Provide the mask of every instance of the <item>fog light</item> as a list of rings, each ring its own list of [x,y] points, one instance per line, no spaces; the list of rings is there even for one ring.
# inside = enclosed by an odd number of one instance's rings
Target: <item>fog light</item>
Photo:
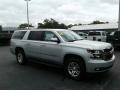
[[[100,71],[100,68],[95,68],[95,71]]]

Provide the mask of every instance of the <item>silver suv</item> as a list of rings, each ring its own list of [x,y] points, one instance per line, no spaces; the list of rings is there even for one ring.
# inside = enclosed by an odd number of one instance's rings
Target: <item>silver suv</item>
[[[15,56],[16,54],[17,62],[22,65],[26,64],[29,58],[33,58],[31,59],[35,61],[35,60],[40,61],[45,63],[49,63],[62,66],[63,67],[65,67],[65,69],[70,77],[74,79],[78,79],[83,78],[86,72],[101,72],[108,71],[112,67],[114,63],[115,57],[113,53],[114,50],[111,44],[102,42],[92,41],[82,39],[81,37],[72,31],[68,30],[54,29],[45,29],[41,30],[23,30],[15,31],[12,37],[11,42],[11,48],[10,46],[11,51]]]

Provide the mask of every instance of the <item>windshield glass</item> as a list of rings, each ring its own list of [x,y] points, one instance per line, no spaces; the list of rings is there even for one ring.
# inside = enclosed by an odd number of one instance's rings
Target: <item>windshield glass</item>
[[[100,32],[89,32],[89,36],[96,36],[94,35],[98,36],[101,35]]]
[[[114,32],[111,32],[110,35],[113,36],[114,34]]]
[[[58,34],[65,40],[63,41],[70,42],[71,42],[79,40],[83,40],[84,39],[72,31],[58,31]]]

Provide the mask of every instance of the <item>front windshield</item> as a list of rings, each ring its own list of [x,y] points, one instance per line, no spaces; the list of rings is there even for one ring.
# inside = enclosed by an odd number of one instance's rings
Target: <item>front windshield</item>
[[[89,36],[97,36],[101,35],[100,32],[89,32]]]
[[[111,32],[110,35],[113,36],[114,34],[114,32]]]
[[[70,42],[71,42],[79,40],[83,40],[84,39],[72,31],[58,31],[58,34],[65,40],[63,41]]]

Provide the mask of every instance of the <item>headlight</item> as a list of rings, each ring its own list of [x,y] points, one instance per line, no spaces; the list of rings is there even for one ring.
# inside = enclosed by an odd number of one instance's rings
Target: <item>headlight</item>
[[[91,54],[95,53],[95,50],[93,50],[87,49],[87,52]]]
[[[91,54],[102,54],[104,52],[101,50],[92,50],[88,49],[87,52]]]
[[[90,58],[95,59],[102,59],[103,51],[101,50],[92,50],[88,49],[87,52],[91,54],[90,57]]]

